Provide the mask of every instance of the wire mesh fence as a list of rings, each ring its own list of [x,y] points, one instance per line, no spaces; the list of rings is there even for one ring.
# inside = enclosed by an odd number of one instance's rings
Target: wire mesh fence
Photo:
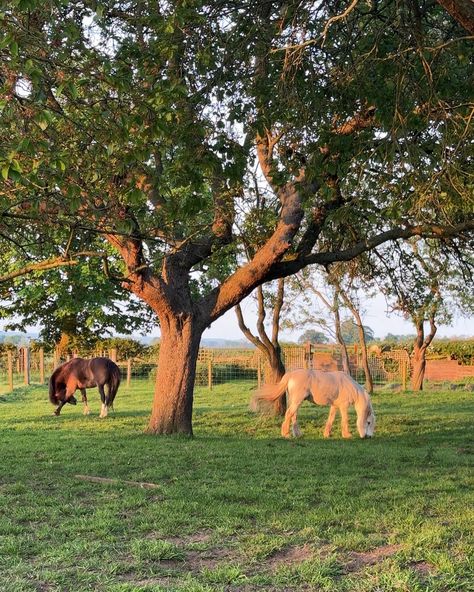
[[[0,393],[8,392],[18,387],[30,384],[44,384],[57,366],[71,358],[79,356],[87,358],[99,356],[109,357],[117,363],[121,371],[123,384],[130,386],[138,381],[154,384],[156,376],[159,348],[155,348],[147,355],[139,357],[121,358],[116,350],[79,352],[66,356],[59,355],[57,351],[46,352],[42,349],[11,348],[0,353]],[[240,349],[232,348],[200,348],[196,370],[196,385],[211,388],[216,385],[237,381],[244,381],[257,388],[266,381],[271,371],[268,361],[262,352],[255,348]],[[316,346],[308,344],[300,346],[290,346],[282,348],[283,363],[287,371],[300,368],[312,368],[329,371],[342,369],[341,354],[337,346]],[[395,383],[405,390],[410,373],[410,358],[406,350],[392,350],[392,351],[369,355],[369,365],[375,385]],[[351,347],[349,353],[351,375],[362,384],[365,380],[360,349]]]

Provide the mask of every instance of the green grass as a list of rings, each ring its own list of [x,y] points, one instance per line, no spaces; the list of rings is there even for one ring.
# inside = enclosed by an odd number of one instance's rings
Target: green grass
[[[0,592],[47,591],[180,592],[241,591],[432,592],[468,590],[472,580],[472,427],[473,395],[465,392],[406,394],[375,394],[373,400],[379,423],[375,439],[342,441],[337,423],[332,440],[321,438],[327,410],[308,405],[302,407],[300,422],[304,437],[286,442],[279,437],[279,420],[252,415],[247,409],[249,386],[243,383],[196,390],[194,423],[195,439],[144,435],[151,402],[149,381],[128,390],[123,386],[116,400],[116,412],[100,421],[98,393],[89,393],[94,414],[84,417],[79,406],[65,408],[60,418],[53,417],[45,388],[30,388],[0,397]],[[94,483],[77,479],[76,474],[114,479],[112,483]],[[124,481],[148,482],[160,485],[152,490],[131,485]]]

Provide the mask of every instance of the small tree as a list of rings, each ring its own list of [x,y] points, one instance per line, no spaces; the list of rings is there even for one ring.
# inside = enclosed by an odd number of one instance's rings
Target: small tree
[[[426,353],[437,332],[437,323],[450,321],[454,308],[466,305],[466,296],[458,289],[462,275],[470,272],[471,256],[465,253],[465,245],[457,249],[457,256],[453,257],[451,251],[440,249],[434,241],[413,240],[409,249],[406,245],[394,245],[383,253],[377,253],[381,265],[377,272],[382,282],[382,288],[386,295],[396,298],[393,309],[402,313],[406,318],[411,320],[417,332],[413,344],[411,385],[413,390],[418,391],[422,390],[426,365]],[[425,332],[425,324],[429,324],[429,333]]]
[[[284,279],[278,280],[276,293],[265,296],[261,285],[256,289],[257,295],[258,311],[257,326],[258,336],[253,334],[246,324],[240,304],[235,307],[235,311],[237,316],[239,327],[247,339],[262,352],[269,366],[269,372],[266,378],[266,382],[275,384],[280,381],[285,373],[285,368],[282,356],[282,350],[279,342],[279,338],[281,314],[284,303],[284,291],[285,283]],[[272,309],[271,337],[269,336],[265,326],[266,310],[267,305]],[[284,398],[280,398],[277,402],[275,408],[275,413],[282,416],[286,410],[286,402]]]

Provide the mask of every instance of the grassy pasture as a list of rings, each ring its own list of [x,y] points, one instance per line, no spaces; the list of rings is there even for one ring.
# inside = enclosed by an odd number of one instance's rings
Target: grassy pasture
[[[472,535],[473,528],[472,461],[472,394],[462,392],[409,394],[377,393],[373,398],[379,424],[374,440],[341,440],[338,422],[332,440],[321,438],[327,410],[304,404],[300,422],[304,435],[299,441],[280,440],[278,419],[255,416],[246,409],[250,393],[246,383],[223,385],[210,392],[198,388],[195,403],[195,439],[143,435],[150,406],[149,381],[130,389],[122,388],[117,397],[116,412],[106,420],[98,419],[99,395],[90,391],[93,414],[84,418],[81,406],[64,408],[61,418],[52,417],[45,387],[31,387],[0,398],[0,592],[47,591],[51,592],[220,591],[333,591],[337,592],[452,591],[472,589]],[[112,483],[82,481],[76,474],[112,479]],[[155,483],[158,487],[148,489],[125,481]]]

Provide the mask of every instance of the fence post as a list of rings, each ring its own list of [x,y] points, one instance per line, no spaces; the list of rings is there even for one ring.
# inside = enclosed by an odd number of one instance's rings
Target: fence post
[[[8,349],[7,354],[8,375],[8,379],[9,391],[12,392],[13,390],[13,358],[12,351]]]
[[[111,348],[113,349],[109,350],[109,358],[114,362],[118,361],[117,360],[117,349],[115,348]]]
[[[212,354],[211,354],[208,359],[208,386],[209,390],[212,390],[213,386],[212,366]]]
[[[44,385],[45,379],[44,356],[44,349],[40,347],[39,354],[39,363],[40,379],[40,383]]]
[[[129,358],[127,360],[127,388],[129,388],[131,384],[132,365],[132,360],[133,359]]]
[[[261,369],[262,371],[261,364],[261,356],[259,351],[257,359],[257,385],[259,390],[261,387]]]
[[[407,390],[407,373],[408,375],[407,368],[407,364],[408,364],[407,360],[403,360],[402,365],[402,390],[405,391]]]
[[[30,382],[30,370],[29,366],[30,360],[30,354],[28,346],[23,348],[24,372],[24,384],[29,386]]]

